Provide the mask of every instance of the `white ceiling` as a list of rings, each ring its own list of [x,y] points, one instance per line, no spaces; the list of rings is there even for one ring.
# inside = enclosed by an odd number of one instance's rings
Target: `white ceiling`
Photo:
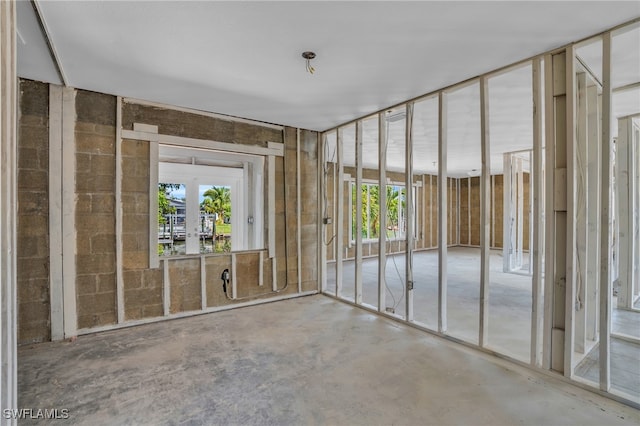
[[[640,16],[640,2],[582,1],[555,2],[449,2],[214,2],[82,1],[64,2],[39,0],[39,7],[69,86],[315,130],[324,130],[420,95],[577,40]],[[29,1],[18,4],[18,72],[21,77],[60,83]],[[318,56],[313,62],[316,74],[306,74],[301,51],[314,50]],[[462,109],[460,115],[475,123],[476,118]]]

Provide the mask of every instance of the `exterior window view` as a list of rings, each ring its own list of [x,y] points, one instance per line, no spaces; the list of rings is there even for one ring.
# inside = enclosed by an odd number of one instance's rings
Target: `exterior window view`
[[[182,255],[186,254],[186,238],[198,238],[201,254],[231,252],[231,188],[227,186],[209,186],[199,185],[198,218],[199,230],[191,235],[187,232],[186,207],[187,203],[194,203],[186,198],[186,186],[182,184],[159,183],[158,188],[158,252],[160,256]]]
[[[400,239],[404,238],[406,230],[405,216],[406,202],[405,196],[406,190],[403,186],[391,185],[386,186],[387,214],[387,239]],[[362,207],[361,214],[363,223],[362,232],[362,240],[373,240],[378,237],[379,229],[379,221],[378,196],[379,186],[376,184],[363,184],[361,187]],[[352,214],[351,218],[352,240],[356,241],[356,226],[357,220],[356,216],[357,212],[355,203],[356,197],[356,186],[352,182],[351,189],[351,206]]]

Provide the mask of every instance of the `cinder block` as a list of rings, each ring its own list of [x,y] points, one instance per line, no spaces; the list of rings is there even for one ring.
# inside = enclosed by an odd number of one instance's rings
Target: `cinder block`
[[[80,239],[81,238],[87,238],[96,235],[114,232],[115,221],[113,216],[109,214],[88,214],[76,214],[76,228]]]
[[[145,318],[159,317],[164,315],[164,309],[163,304],[156,304],[154,305],[146,305],[142,307],[142,317]]]
[[[76,252],[79,253],[90,253],[91,251],[91,243],[89,238],[85,238],[85,236],[81,234],[78,234],[76,240]]]
[[[18,345],[23,345],[48,341],[50,341],[50,325],[47,323],[39,322],[29,323],[19,322],[18,335]]]
[[[20,190],[17,195],[18,197],[18,214],[21,215],[31,214],[48,216],[48,191],[42,189],[38,190],[30,189],[28,190]]]
[[[83,174],[91,174],[92,172],[91,162],[92,154],[81,152],[76,152],[76,176]]]
[[[143,278],[143,287],[150,289],[162,289],[163,285],[163,270],[159,268],[154,269],[149,269],[144,271]]]
[[[48,304],[49,302],[49,278],[36,278],[28,280],[19,279],[17,281],[17,300],[18,304],[22,303],[37,302]]]
[[[48,323],[49,317],[49,306],[48,301],[43,303],[38,301],[31,301],[24,303],[19,303],[18,308],[18,319],[19,323],[25,322],[26,323],[33,323],[35,322],[44,324]]]
[[[116,277],[115,273],[109,273],[107,274],[101,274],[97,276],[97,293],[112,293],[116,291]]]
[[[19,105],[22,116],[35,115],[33,116],[48,117],[49,97],[49,84],[31,80],[21,79],[19,81],[19,94],[20,100]]]
[[[37,190],[45,188],[48,188],[48,172],[43,170],[35,169],[22,169],[18,168],[18,190],[24,190],[33,189]]]
[[[24,258],[40,258],[47,259],[49,255],[49,250],[48,239],[41,236],[26,236],[18,232],[17,256],[19,259]]]
[[[142,307],[126,306],[126,302],[125,304],[125,320],[128,320],[127,321],[140,319],[143,317],[142,314]]]
[[[93,313],[88,313],[86,314],[78,314],[78,320],[77,318],[78,328],[82,329],[94,327],[99,325],[99,320],[98,315],[92,314]]]
[[[91,211],[94,213],[105,214],[114,212],[115,199],[115,195],[110,193],[94,193],[91,197]]]
[[[144,215],[138,214],[134,215],[132,214],[130,215],[126,215],[123,219],[123,226],[130,232],[134,232],[139,233],[148,229],[149,225],[149,221],[150,219],[148,215]]]
[[[18,280],[22,280],[26,281],[39,278],[47,279],[49,275],[48,258],[21,258],[17,260],[17,272]]]
[[[97,276],[93,274],[88,275],[77,275],[76,280],[76,294],[80,296],[89,295],[94,295],[97,291]]]
[[[18,147],[18,169],[39,169],[38,158],[38,149],[29,147]]]
[[[115,309],[114,311],[106,312],[102,313],[97,316],[97,320],[100,325],[104,325],[115,324],[117,321],[117,315]]]
[[[93,254],[76,255],[76,271],[78,275],[87,274],[91,274],[110,273],[115,272],[115,254],[111,253],[105,253],[97,255]]]
[[[115,157],[112,155],[108,155],[92,154],[91,157],[91,172],[98,175],[104,175],[114,177],[115,175]]]
[[[112,232],[107,234],[100,234],[90,237],[91,245],[91,254],[115,253],[115,236]]]
[[[121,148],[121,153],[123,157],[148,157],[149,153],[149,149],[148,144],[150,143],[145,141],[129,140],[123,140]],[[128,158],[123,158],[123,160],[131,160]]]
[[[125,291],[129,291],[133,289],[141,288],[143,284],[143,270],[129,269],[131,270],[123,270],[123,287]]]
[[[99,154],[109,154],[113,155],[115,152],[115,133],[112,137],[89,133],[75,132],[76,153]]]
[[[123,179],[122,188],[122,192],[132,192],[148,194],[149,190],[149,178],[142,178],[130,177],[132,178]]]
[[[115,126],[111,125],[102,125],[93,123],[78,121],[77,120],[75,129],[76,133],[84,133],[115,138]]]
[[[85,122],[95,124],[99,124],[115,126],[116,110],[116,96],[83,90],[77,90],[76,95],[76,104],[77,118],[78,122]]]
[[[104,192],[115,193],[115,178],[111,175],[94,175],[93,182],[92,192]]]
[[[21,124],[19,128],[19,139],[18,146],[24,148],[32,148],[41,149],[42,146],[48,144],[48,131],[46,119],[39,117],[22,116],[20,119]],[[29,121],[34,122],[30,125],[24,124]]]
[[[123,269],[129,269],[127,270],[136,269],[144,269],[148,268],[149,258],[149,253],[141,251],[136,252],[130,252],[126,253],[126,256],[123,256]]]
[[[123,177],[132,178],[137,176],[137,164],[135,160],[135,157],[124,157],[122,161],[122,171]]]
[[[77,215],[89,214],[92,210],[91,206],[92,204],[92,195],[89,193],[78,193],[75,197],[76,200],[75,209]]]
[[[115,292],[109,292],[107,293],[99,293],[95,295],[95,303],[93,307],[95,313],[99,313],[116,312],[116,301]]]

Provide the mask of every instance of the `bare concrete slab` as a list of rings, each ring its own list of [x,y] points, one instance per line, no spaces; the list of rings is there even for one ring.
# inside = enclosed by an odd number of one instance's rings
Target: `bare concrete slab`
[[[544,424],[619,425],[640,423],[640,411],[552,378],[319,295],[81,337],[73,343],[46,343],[19,348],[19,404],[21,408],[67,408],[72,424],[278,424],[334,424],[540,425]]]

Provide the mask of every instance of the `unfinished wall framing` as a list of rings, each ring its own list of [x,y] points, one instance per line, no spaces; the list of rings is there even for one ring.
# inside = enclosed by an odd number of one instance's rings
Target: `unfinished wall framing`
[[[489,331],[491,306],[489,302],[490,277],[490,256],[504,253],[504,274],[529,275],[529,312],[524,312],[530,340],[525,362],[533,367],[555,371],[574,381],[605,391],[608,396],[628,402],[639,398],[622,385],[612,386],[612,338],[637,345],[638,337],[612,330],[612,310],[621,308],[634,313],[640,296],[638,285],[639,198],[637,188],[640,163],[636,138],[640,138],[637,112],[612,122],[612,94],[637,89],[637,82],[614,90],[611,85],[611,36],[636,29],[638,22],[602,34],[601,71],[596,69],[597,77],[590,80],[593,69],[585,68],[573,44],[439,91],[377,113],[378,169],[356,154],[354,164],[337,164],[335,159],[324,157],[327,172],[321,182],[328,196],[323,203],[335,213],[365,210],[364,196],[351,197],[351,184],[387,182],[421,183],[412,195],[416,204],[410,228],[415,226],[415,235],[390,242],[383,231],[376,242],[362,238],[365,220],[358,220],[357,227],[349,219],[322,225],[327,238],[339,232],[343,238],[356,228],[355,238],[330,239],[320,266],[329,277],[355,263],[356,277],[363,276],[363,263],[376,258],[378,299],[375,307],[358,297],[365,289],[359,288],[352,299],[331,288],[328,294],[396,320],[451,339],[451,310],[446,309],[452,285],[446,261],[457,246],[482,251],[478,338],[469,344],[513,358],[508,349],[490,346],[494,340]],[[483,169],[470,171],[467,176],[450,176],[446,173],[453,159],[447,156],[447,145],[458,143],[448,135],[450,93],[515,69],[529,69],[531,111],[528,125],[532,133],[527,148],[505,149],[504,168],[491,170],[489,164],[491,134],[488,130],[492,110],[488,108],[487,86],[481,92]],[[405,123],[414,123],[413,107],[424,99],[438,99],[436,149],[404,157],[404,169],[387,153],[398,145],[398,133],[389,138],[389,117],[405,109]],[[433,305],[434,319],[414,318],[414,313],[425,309],[425,305],[415,306],[415,255],[437,248],[437,263],[429,273],[437,278],[437,305]],[[389,307],[389,259],[407,255],[402,285],[406,291],[405,308],[399,313]],[[415,127],[408,127],[403,137],[405,149],[413,149],[416,143]],[[386,193],[380,193],[382,230],[387,214]],[[354,122],[325,131],[325,142],[342,129]],[[333,138],[332,149],[341,152],[342,137]],[[585,365],[595,365],[597,373],[584,376]],[[436,172],[415,172],[431,162]],[[370,135],[355,132],[371,147]],[[354,121],[357,129],[372,117],[367,117]],[[614,284],[616,279],[617,305],[612,307]],[[619,125],[615,142],[611,127]],[[407,173],[405,177],[395,175],[397,169]],[[340,275],[341,287],[350,286]]]
[[[317,292],[317,162],[317,133],[313,132],[234,119],[92,92],[21,80],[19,144],[23,161],[17,163],[22,177],[18,186],[19,208],[22,212],[18,238],[20,278],[18,303],[22,305],[19,326],[19,343],[56,340],[97,331],[308,294]],[[264,201],[270,203],[261,210],[264,226],[280,237],[265,238],[263,249],[228,253],[157,258],[157,198],[153,192],[158,179],[158,147],[161,143],[230,152],[249,152],[272,157],[267,166]],[[225,269],[233,272],[228,290],[224,292],[220,276]]]

